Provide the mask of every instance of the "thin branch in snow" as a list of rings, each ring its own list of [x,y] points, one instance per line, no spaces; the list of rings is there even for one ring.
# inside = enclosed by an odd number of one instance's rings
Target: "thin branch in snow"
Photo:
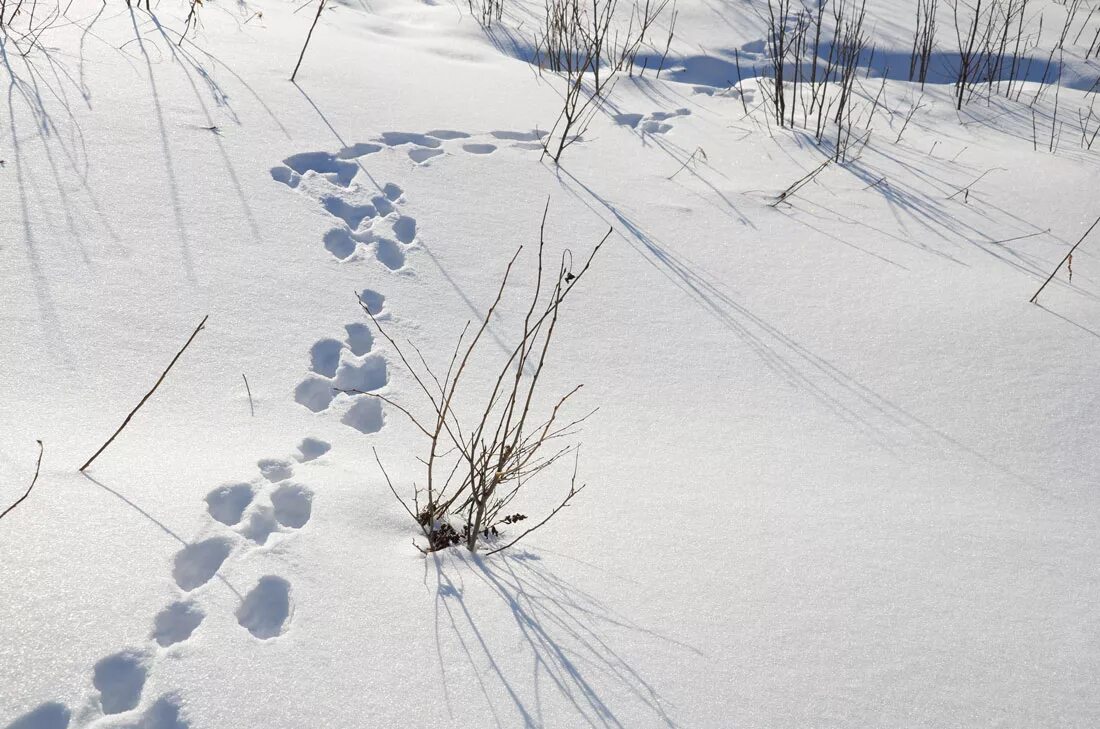
[[[80,468],[81,472],[85,471],[100,454],[109,446],[128,424],[137,412],[153,394],[164,380],[166,376],[183,353],[187,349],[198,334],[204,327],[209,315],[206,315],[202,320],[182,347],[162,373],[152,388],[141,400],[138,404],[127,416],[123,422],[114,433]]]

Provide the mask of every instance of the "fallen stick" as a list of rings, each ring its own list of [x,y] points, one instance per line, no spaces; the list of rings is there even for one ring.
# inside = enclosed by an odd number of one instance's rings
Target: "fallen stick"
[[[92,463],[114,440],[128,424],[137,412],[153,394],[163,381],[168,373],[182,354],[188,348],[199,332],[203,329],[209,315],[203,318],[190,337],[168,365],[152,388],[141,400],[138,404],[128,415],[123,422],[110,438],[80,467],[79,471],[84,472]]]
[[[947,200],[951,200],[965,191],[968,195],[971,188],[978,182],[985,178],[989,174],[995,171],[1007,171],[1005,168],[995,167],[984,172],[974,180],[967,185],[958,189],[956,192],[946,198]]]
[[[777,197],[769,206],[774,208],[786,200],[811,181],[834,160],[828,159],[812,171],[792,184]]]
[[[251,414],[254,418],[254,407],[249,385],[246,377],[242,372],[242,377],[244,381],[245,386],[249,401]]]
[[[42,440],[37,440],[39,451],[35,472],[32,480],[26,492],[16,501],[0,514],[0,520],[13,510],[29,496],[38,479],[44,451],[44,446]]]
[[[313,32],[324,9],[327,0],[319,0],[318,10],[313,20],[306,38],[298,60],[289,81],[294,82],[298,71],[302,62]]]
[[[1077,248],[1089,235],[1100,222],[1100,217],[1098,217],[1081,238],[1069,251],[1042,285],[1030,299],[1028,303],[1037,303],[1037,299],[1040,294],[1055,276],[1062,266],[1067,260],[1071,259],[1072,255]]]

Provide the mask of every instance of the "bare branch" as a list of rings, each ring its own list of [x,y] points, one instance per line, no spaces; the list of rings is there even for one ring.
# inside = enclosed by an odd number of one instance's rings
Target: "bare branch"
[[[0,514],[0,520],[4,517],[18,506],[29,496],[35,485],[38,479],[44,451],[44,446],[42,440],[37,440],[39,451],[34,475],[29,486],[23,495]]]
[[[204,327],[209,315],[206,315],[202,320],[182,347],[162,373],[152,388],[141,400],[138,404],[127,416],[123,422],[110,438],[81,466],[79,471],[84,472],[92,463],[114,440],[128,424],[137,412],[153,394],[164,380],[166,376],[183,353],[187,349],[198,334]]]

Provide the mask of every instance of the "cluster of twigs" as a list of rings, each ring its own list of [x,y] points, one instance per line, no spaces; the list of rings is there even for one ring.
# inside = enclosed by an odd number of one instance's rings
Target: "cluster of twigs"
[[[959,63],[955,84],[956,107],[960,109],[985,85],[987,98],[995,93],[1002,93],[1011,98],[1015,89],[1017,99],[1023,87],[1016,82],[1021,71],[1026,79],[1030,71],[1031,59],[1024,64],[1024,54],[1028,49],[1024,33],[1024,22],[1029,0],[977,0],[973,7],[953,0],[954,24],[959,53]],[[1049,71],[1049,62],[1044,74],[1044,82]]]
[[[771,84],[761,84],[761,89],[772,109],[775,121],[781,127],[795,128],[798,124],[811,131],[820,143],[835,128],[834,161],[844,160],[852,136],[855,89],[861,59],[868,47],[868,37],[864,28],[866,17],[866,0],[838,0],[831,5],[831,13],[827,15],[828,0],[809,8],[792,0],[768,0],[768,50],[771,61],[766,78]],[[823,56],[823,45],[831,32],[832,38]]]
[[[493,22],[500,22],[503,16],[503,8],[504,4],[503,0],[468,0],[468,5],[470,14],[481,26],[487,30],[491,28]]]
[[[541,71],[546,69],[561,76],[566,83],[562,109],[544,144],[544,154],[558,163],[565,149],[578,141],[610,92],[618,75],[622,73],[643,75],[648,67],[648,60],[637,61],[641,50],[651,41],[658,19],[668,12],[670,17],[662,55],[656,70],[658,76],[663,68],[673,37],[677,14],[669,0],[644,0],[644,4],[634,3],[625,33],[621,33],[616,20],[617,0],[592,0],[591,5],[581,0],[546,0],[544,22],[535,42],[535,58]]]
[[[58,1],[39,3],[39,0],[0,0],[0,34],[13,41],[16,47],[26,47],[19,52],[24,56],[39,44],[39,38],[44,32],[57,24],[62,15],[62,9]]]
[[[427,415],[378,393],[345,392],[375,397],[404,413],[427,440],[424,488],[414,485],[411,499],[401,497],[376,455],[390,489],[427,538],[423,551],[430,552],[461,543],[474,552],[486,540],[493,541],[492,553],[512,545],[564,508],[583,487],[576,484],[576,461],[570,488],[556,509],[518,537],[499,547],[495,542],[499,525],[518,522],[527,516],[507,510],[519,493],[552,465],[569,454],[577,455],[578,446],[568,441],[589,414],[563,424],[560,411],[582,387],[578,386],[556,399],[546,415],[536,416],[539,387],[560,321],[561,306],[590,267],[593,260],[610,235],[610,229],[579,267],[574,267],[570,251],[564,252],[556,272],[544,268],[545,228],[549,206],[548,202],[540,225],[536,280],[516,343],[499,364],[480,365],[480,345],[491,322],[497,319],[498,309],[522,247],[510,259],[495,297],[481,324],[471,331],[470,322],[464,327],[445,371],[440,376],[411,341],[400,345],[365,303],[360,305],[411,374],[422,396]],[[471,375],[483,365],[496,373],[487,392],[475,393]],[[476,402],[472,410],[460,412],[459,402]]]
[[[934,48],[937,26],[938,0],[917,0],[916,9],[916,20],[909,72],[909,82],[919,82],[923,90],[927,80]]]

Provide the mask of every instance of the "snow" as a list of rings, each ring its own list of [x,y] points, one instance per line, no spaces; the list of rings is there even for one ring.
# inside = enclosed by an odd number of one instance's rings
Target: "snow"
[[[1093,726],[1100,722],[1100,579],[1098,575],[1100,282],[1096,240],[1086,240],[1034,305],[1027,301],[1096,217],[1100,150],[1081,147],[1078,110],[1088,111],[1099,66],[1081,53],[1100,17],[1078,11],[1087,28],[1062,61],[1058,150],[1048,151],[1055,94],[1041,97],[1033,136],[1031,75],[1022,101],[976,99],[956,113],[948,75],[955,38],[945,15],[936,74],[923,92],[906,78],[913,8],[900,0],[869,0],[877,58],[862,87],[872,100],[887,75],[872,137],[857,160],[831,166],[781,206],[774,197],[824,160],[810,136],[768,126],[756,73],[764,67],[766,2],[681,2],[667,72],[624,79],[560,168],[539,161],[541,140],[560,111],[561,80],[526,63],[542,4],[518,3],[487,33],[458,5],[389,0],[332,5],[323,13],[294,85],[287,80],[313,14],[292,4],[203,4],[195,36],[177,47],[186,4],[139,9],[77,0],[26,57],[16,35],[3,40],[4,110],[0,160],[0,508],[27,489],[42,438],[43,472],[31,496],[0,522],[0,727],[58,727],[545,726]],[[548,257],[588,251],[611,225],[615,232],[565,308],[543,393],[563,393],[584,382],[573,416],[598,408],[581,431],[580,477],[589,486],[554,519],[508,552],[475,557],[457,548],[425,557],[412,545],[419,532],[387,487],[374,450],[403,495],[422,474],[425,439],[392,405],[332,388],[369,391],[422,409],[414,379],[360,306],[443,370],[464,324],[485,314],[515,248],[526,246],[483,356],[499,356],[523,316],[540,216],[549,198]],[[132,422],[83,476],[76,469],[116,430],[206,314],[210,321]],[[1035,0],[1026,17],[1043,63],[1067,9]],[[566,467],[521,498],[524,514],[545,515],[569,488]],[[747,77],[732,89],[734,48]],[[895,143],[911,107],[924,104]]]

